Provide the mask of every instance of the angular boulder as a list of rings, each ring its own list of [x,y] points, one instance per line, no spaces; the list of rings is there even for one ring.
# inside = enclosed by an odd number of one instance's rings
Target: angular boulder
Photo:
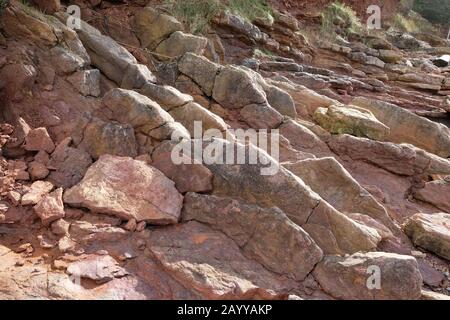
[[[159,104],[145,96],[134,91],[116,88],[109,91],[103,98],[103,104],[112,112],[111,117],[115,120],[125,124],[129,124],[135,129],[136,133],[141,133],[145,135],[158,136],[159,140],[169,139],[173,131],[177,129],[174,125],[174,120],[171,115],[161,108]],[[189,138],[190,136],[186,129],[180,126],[180,135]]]
[[[446,211],[444,212],[450,213],[450,181],[442,180],[435,181],[429,182],[425,184],[424,188],[418,190],[413,193],[415,198],[432,204],[441,210]]]
[[[91,59],[92,64],[102,71],[108,78],[120,85],[129,65],[133,64],[137,64],[136,58],[127,50],[111,38],[103,35],[96,29],[83,23],[82,29],[77,30],[79,37],[87,51]]]
[[[445,259],[450,260],[450,214],[444,213],[427,214],[417,213],[408,219],[403,226],[404,231],[411,239],[415,245],[435,253]]]
[[[180,193],[191,192],[207,192],[212,190],[212,183],[213,175],[211,171],[202,164],[175,164],[172,160],[172,151],[176,144],[175,142],[167,141],[160,144],[152,153],[152,166],[158,169],[174,182],[176,187]]]
[[[81,180],[89,167],[92,163],[92,159],[88,153],[82,150],[69,146],[72,139],[68,138],[63,140],[60,144],[58,144],[51,156],[49,163],[49,167],[52,169],[48,178],[55,186],[66,188],[72,187]]]
[[[65,214],[63,200],[62,201],[63,189],[59,188],[54,191],[44,196],[43,197],[34,208],[34,210],[41,220],[44,226],[49,226],[53,222],[59,219],[64,218]]]
[[[87,208],[94,212],[114,215],[126,220],[134,218],[138,221],[147,221],[148,223],[161,225],[177,223],[180,214],[183,198],[176,189],[173,182],[166,177],[158,170],[142,162],[126,157],[120,157],[108,155],[103,155],[89,168],[81,182],[64,193],[64,203],[74,206]]]
[[[214,85],[215,77],[220,69],[220,65],[217,64],[210,61],[206,58],[189,52],[189,53],[184,54],[178,63],[178,69],[184,74],[190,78],[196,83],[197,83],[206,95],[211,96]]]
[[[338,106],[334,105],[327,108],[318,108],[314,114],[314,120],[325,129],[332,133],[341,134],[345,133],[369,138],[375,140],[383,140],[389,133],[389,128],[375,118],[375,117],[371,112],[359,107],[345,106]]]

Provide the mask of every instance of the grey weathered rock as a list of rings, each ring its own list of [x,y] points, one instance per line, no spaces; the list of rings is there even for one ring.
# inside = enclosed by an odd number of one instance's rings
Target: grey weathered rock
[[[353,100],[352,104],[369,110],[374,114],[376,118],[390,128],[390,133],[387,139],[394,142],[401,143],[410,143],[418,147],[443,157],[450,157],[450,130],[445,126],[416,115],[398,106],[385,102],[358,97]]]
[[[432,154],[408,144],[397,144],[386,142],[375,141],[364,138],[359,138],[344,134],[342,135],[332,136],[328,144],[331,149],[339,155],[345,155],[354,160],[362,160],[370,162],[387,170],[397,174],[410,176],[418,174],[450,174],[450,161]]]
[[[177,31],[169,35],[171,36],[159,44],[155,51],[157,55],[158,59],[166,61],[183,56],[186,52],[192,52],[196,54],[201,55],[205,49],[207,44],[207,39],[203,37],[185,33],[181,31]]]
[[[99,119],[94,119],[85,127],[83,135],[83,139],[77,147],[85,151],[94,159],[98,159],[101,155],[106,154],[121,156],[128,156],[133,157],[137,156],[137,146],[133,127],[127,124],[122,124],[115,122],[105,122]]]
[[[421,295],[422,279],[416,260],[412,257],[390,253],[380,252],[371,252],[367,253],[356,253],[348,257],[330,256],[325,257],[323,261],[318,264],[314,271],[314,276],[320,284],[323,289],[334,297],[340,299],[394,300],[410,300],[419,299]],[[375,277],[379,276],[379,283],[377,283]],[[374,287],[379,284],[379,288]]]
[[[170,86],[164,85],[159,85],[151,83],[146,83],[138,92],[157,102],[164,110],[169,111],[175,107],[179,107],[193,101],[192,96],[184,94],[175,88]]]
[[[145,7],[137,12],[134,18],[134,25],[136,29],[136,33],[141,43],[142,47],[152,50],[156,48],[161,42],[167,38],[174,32],[183,30],[182,24],[173,17],[163,13],[159,12],[153,8],[149,7]]]
[[[156,78],[149,69],[145,65],[139,64],[130,64],[127,68],[122,80],[121,84],[121,88],[126,89],[139,89],[143,87],[148,82],[152,83],[156,83]]]
[[[111,38],[100,34],[99,31],[91,27],[84,27],[79,30],[77,30],[79,37],[85,46],[93,64],[99,69],[110,79],[120,85],[129,65],[137,64],[137,61],[133,55]]]
[[[220,65],[214,63],[210,61],[205,57],[199,56],[193,53],[185,53],[178,63],[178,68],[181,72],[189,77],[196,83],[197,83],[206,95],[211,96],[214,85],[215,78],[220,69]]]
[[[68,77],[67,79],[81,94],[85,96],[89,96],[98,97],[100,94],[100,71],[97,69],[93,69],[91,70],[81,70]]]
[[[131,90],[117,89],[113,89],[103,96],[103,104],[111,111],[113,119],[122,123],[129,124],[135,129],[136,133],[140,133],[152,136],[160,140],[170,139],[171,135],[174,131],[178,131],[180,135],[189,138],[190,136],[186,129],[181,126],[175,126],[175,122],[171,115],[161,108],[159,104],[145,96]]]

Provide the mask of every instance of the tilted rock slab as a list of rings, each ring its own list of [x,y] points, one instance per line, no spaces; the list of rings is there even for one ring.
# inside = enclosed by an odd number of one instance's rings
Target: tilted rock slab
[[[414,244],[432,252],[450,261],[450,214],[443,213],[429,214],[418,213],[409,218],[406,222],[403,228],[406,234],[410,237]]]
[[[381,167],[396,174],[409,176],[420,174],[450,174],[450,161],[408,144],[399,144],[375,141],[364,138],[355,137],[346,134],[333,136],[328,143],[330,148],[339,155],[343,156],[347,156],[354,160],[363,160]]]
[[[266,209],[237,200],[193,193],[188,193],[185,198],[182,217],[185,222],[193,220],[210,225],[213,229],[222,231],[230,238],[234,240],[247,256],[254,259],[263,265],[269,270],[281,275],[286,275],[296,280],[302,280],[311,272],[314,267],[322,258],[322,251],[313,240],[303,229],[292,222],[282,211],[277,208]]]
[[[150,234],[147,248],[169,274],[184,286],[196,292],[206,299],[285,299],[290,288],[288,283],[275,274],[269,271],[255,261],[244,256],[235,242],[222,233],[197,222],[192,221],[180,225],[152,230]]]
[[[64,203],[74,206],[87,208],[94,212],[114,215],[127,220],[133,218],[139,221],[146,221],[152,224],[166,224],[177,223],[181,210],[183,198],[176,189],[173,182],[166,177],[158,170],[141,161],[133,160],[132,158],[103,155],[89,168],[81,182],[64,193]]]
[[[430,152],[446,158],[450,156],[450,130],[446,126],[416,115],[409,111],[390,103],[359,97],[353,100],[351,104],[358,106],[371,111],[377,119],[390,128],[390,134],[387,136],[387,140],[399,143],[409,143]]]
[[[348,257],[330,256],[325,257],[323,261],[318,264],[313,273],[315,278],[320,284],[323,290],[336,298],[340,299],[351,300],[355,299],[362,300],[410,300],[419,299],[421,295],[422,279],[416,259],[412,257],[390,253],[380,252],[370,252],[366,253],[356,253]],[[377,271],[380,277],[379,288],[373,287],[377,285],[376,280],[369,279],[372,277],[377,277]]]
[[[283,166],[299,177],[325,200],[338,210],[347,215],[351,213],[358,213],[366,215],[378,221],[393,231],[399,231],[399,227],[395,225],[384,207],[366,190],[361,186],[339,162],[332,157],[317,159],[309,159],[293,163],[284,163]]]
[[[169,139],[174,131],[177,131],[177,135],[181,137],[189,138],[191,134],[180,124],[175,122],[171,115],[164,110],[159,104],[145,96],[134,91],[116,88],[109,91],[103,98],[103,105],[111,111],[111,116],[114,120],[131,125],[135,130],[135,132],[150,136],[158,140],[164,140]]]

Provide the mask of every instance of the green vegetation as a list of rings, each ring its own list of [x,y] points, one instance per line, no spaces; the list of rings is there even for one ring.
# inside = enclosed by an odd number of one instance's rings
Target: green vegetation
[[[216,0],[165,0],[165,6],[168,12],[175,17],[186,26],[191,33],[201,33],[208,24],[213,18],[215,16],[225,11],[228,11],[241,16],[250,21],[253,21],[257,19],[273,19],[272,14],[272,10],[266,0],[230,0],[226,1]]]
[[[356,14],[351,7],[350,7],[337,1],[328,6],[322,13],[322,33],[324,37],[331,38],[335,38],[339,35],[346,38],[353,33],[362,33],[364,30],[364,28]]]
[[[165,5],[169,12],[187,27],[191,33],[198,33],[202,32],[211,19],[223,10],[223,6],[220,0],[166,0]]]
[[[430,22],[414,11],[409,11],[406,15],[398,14],[396,15],[393,22],[393,27],[401,31],[412,33],[434,33],[438,32],[434,26]]]
[[[450,0],[415,0],[412,9],[417,12],[423,17],[433,23],[438,23],[446,25],[450,23]]]
[[[229,0],[228,9],[233,13],[239,15],[243,17],[249,21],[252,22],[259,19],[264,20],[268,20],[273,21],[273,11],[269,4],[268,4],[266,0]]]
[[[8,4],[8,0],[0,0],[0,15],[2,14],[4,10],[7,6]]]

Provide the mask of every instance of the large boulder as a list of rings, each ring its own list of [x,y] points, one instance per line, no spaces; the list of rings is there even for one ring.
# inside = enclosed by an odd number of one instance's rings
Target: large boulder
[[[371,112],[359,107],[345,106],[338,106],[334,105],[327,108],[318,108],[314,114],[314,120],[325,129],[332,133],[340,134],[345,133],[365,137],[376,140],[383,140],[389,133],[389,128],[375,118],[375,117]]]
[[[323,261],[318,264],[313,273],[323,290],[338,299],[379,300],[410,300],[419,299],[421,295],[422,279],[417,262],[414,257],[382,252],[370,252],[366,253],[356,253],[348,257],[330,256],[325,257]]]
[[[450,181],[442,180],[437,180],[439,181],[434,181],[426,183],[422,189],[415,191],[414,196],[415,198],[432,204],[441,210],[446,211],[444,212],[450,213]]]
[[[134,17],[134,23],[136,34],[140,41],[142,47],[152,50],[156,48],[161,42],[167,38],[174,32],[183,30],[183,26],[176,18],[160,12],[150,7],[146,7],[138,11]]]
[[[81,182],[64,193],[64,203],[74,206],[87,208],[94,212],[114,215],[127,220],[134,218],[138,221],[146,221],[152,224],[168,224],[177,223],[180,214],[183,198],[176,189],[173,182],[158,170],[142,162],[126,157],[103,155],[89,168]]]
[[[347,156],[354,160],[363,160],[371,163],[397,174],[410,176],[420,174],[442,174],[446,175],[450,174],[450,161],[408,144],[397,144],[386,142],[375,141],[364,138],[355,137],[345,134],[343,135],[332,136],[328,143],[331,149],[339,155],[343,156]]]
[[[269,129],[276,128],[282,123],[283,117],[280,113],[271,107],[267,102],[263,104],[253,104],[247,105],[240,110],[240,115],[245,122],[253,128],[260,129]]]
[[[181,31],[177,31],[169,35],[171,36],[159,44],[155,51],[158,59],[165,61],[169,60],[183,56],[187,52],[192,52],[196,54],[201,55],[205,49],[207,44],[207,39],[203,37],[185,33]]]
[[[390,133],[387,138],[389,141],[401,143],[410,143],[418,147],[443,157],[450,157],[450,130],[445,126],[416,115],[409,111],[395,105],[381,101],[358,97],[353,100],[351,104],[361,107],[370,111],[374,114],[376,118],[390,128]]]
[[[188,221],[194,220],[212,226],[215,230],[220,230],[233,239],[248,257],[253,258],[270,270],[278,274],[282,274],[301,281],[311,272],[314,267],[322,258],[322,251],[306,232],[300,227],[295,224],[278,208],[265,209],[236,200],[192,193],[188,193],[185,197],[183,212],[183,220]]]
[[[287,297],[287,291],[293,286],[285,281],[279,276],[269,271],[257,262],[244,256],[235,242],[222,233],[197,222],[192,221],[177,226],[155,229],[149,234],[148,249],[164,269],[169,274],[187,288],[193,288],[203,299],[278,299]]]
[[[405,232],[411,239],[415,245],[430,251],[450,261],[450,214],[443,213],[429,214],[417,213],[407,220],[403,228]]]

